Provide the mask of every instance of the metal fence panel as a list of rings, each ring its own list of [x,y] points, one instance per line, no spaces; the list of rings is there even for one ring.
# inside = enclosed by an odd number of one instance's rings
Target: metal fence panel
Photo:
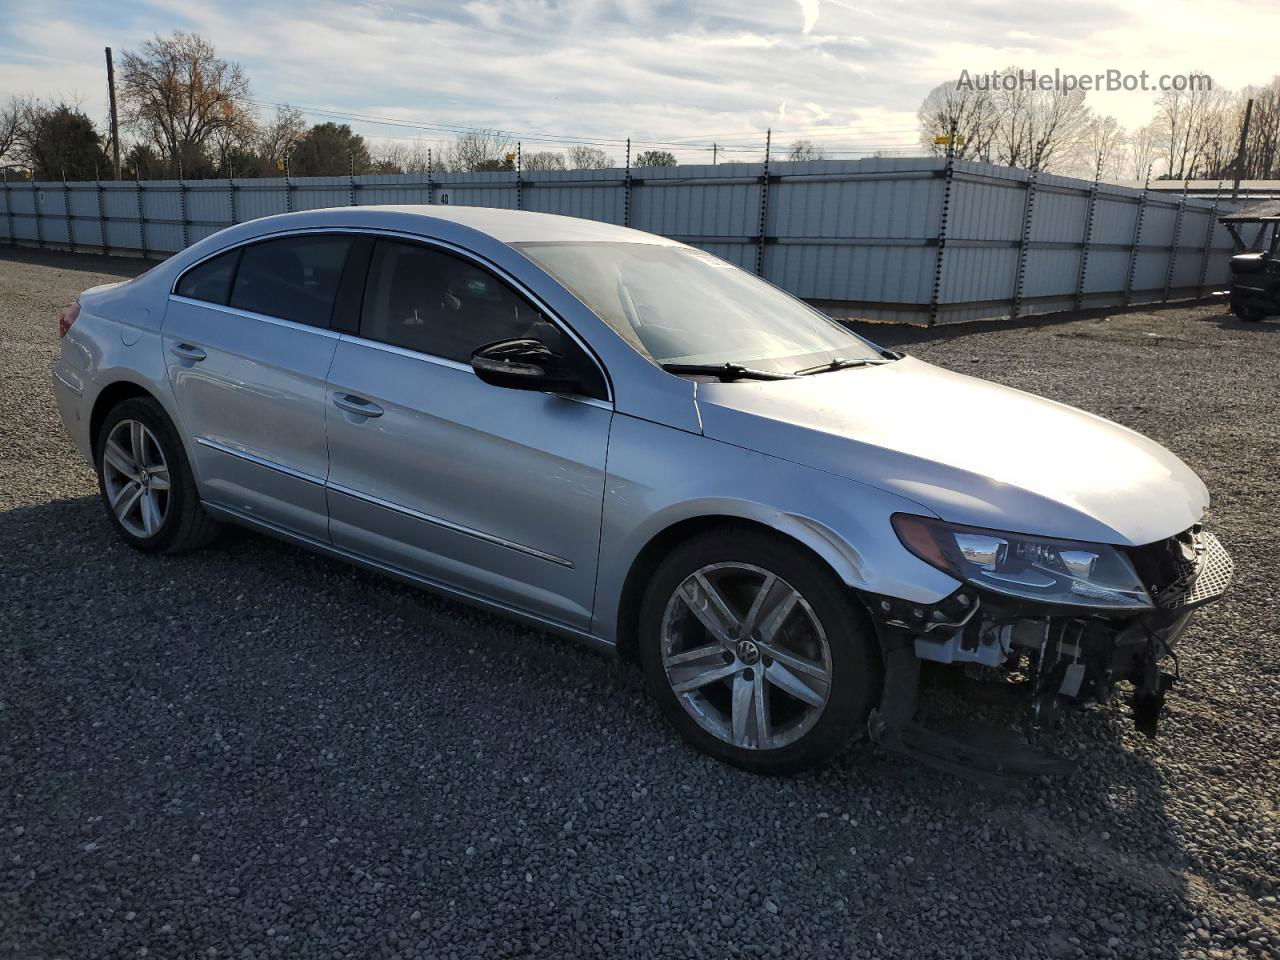
[[[233,223],[286,212],[356,204],[461,204],[528,210],[594,219],[672,236],[723,257],[840,316],[937,323],[1196,296],[1227,282],[1231,239],[1215,218],[1232,204],[965,161],[920,157],[835,161],[741,163],[619,170],[454,173],[189,181],[42,183],[8,181],[0,199],[0,242],[161,256],[181,249]]]

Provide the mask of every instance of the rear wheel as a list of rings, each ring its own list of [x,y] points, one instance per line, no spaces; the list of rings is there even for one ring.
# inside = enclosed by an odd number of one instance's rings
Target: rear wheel
[[[799,546],[774,534],[743,528],[712,532],[688,541],[673,552],[655,573],[643,602],[640,626],[640,652],[649,687],[680,734],[701,750],[737,766],[760,773],[785,774],[826,762],[862,730],[880,684],[878,645],[845,587],[822,562]]]
[[[100,430],[96,447],[100,493],[109,517],[124,540],[136,549],[150,553],[177,553],[203,546],[216,534],[216,525],[201,507],[190,467],[176,432],[160,405],[154,399],[138,397],[121,402],[107,415]]]

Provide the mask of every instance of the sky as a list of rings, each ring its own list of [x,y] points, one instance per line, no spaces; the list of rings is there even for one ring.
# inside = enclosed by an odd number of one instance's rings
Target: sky
[[[310,122],[343,121],[372,140],[437,145],[459,126],[509,130],[528,150],[561,148],[566,141],[594,142],[620,163],[626,136],[635,138],[636,148],[669,147],[685,162],[709,162],[714,142],[720,159],[758,159],[767,128],[782,147],[803,136],[839,156],[918,149],[916,109],[935,84],[1008,66],[1092,74],[1112,69],[1137,74],[1209,73],[1220,88],[1266,83],[1280,69],[1273,54],[1280,31],[1280,4],[1269,0],[1172,0],[1105,3],[1084,0],[1055,4],[955,0],[902,3],[820,0],[645,2],[638,0],[461,0],[457,2],[254,2],[250,0],[0,0],[0,98],[14,93],[74,101],[97,121],[107,116],[103,46],[132,50],[157,32],[196,31],[213,42],[221,56],[243,64],[264,114],[280,102],[301,106]],[[1119,92],[1088,95],[1093,108],[1134,128],[1150,118],[1155,93]]]

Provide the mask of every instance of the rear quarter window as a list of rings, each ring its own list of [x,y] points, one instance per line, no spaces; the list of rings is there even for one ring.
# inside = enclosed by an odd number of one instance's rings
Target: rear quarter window
[[[209,259],[184,273],[175,288],[175,295],[221,305],[227,304],[240,253],[238,249]]]

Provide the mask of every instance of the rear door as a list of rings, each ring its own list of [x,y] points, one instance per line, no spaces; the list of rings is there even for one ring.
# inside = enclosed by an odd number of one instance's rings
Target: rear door
[[[373,249],[358,335],[341,336],[329,376],[330,533],[334,544],[397,569],[579,629],[589,627],[599,544],[606,455],[612,412],[603,371],[583,348],[525,295],[486,268],[455,252],[409,242],[379,240]],[[472,351],[488,342],[534,336],[581,366],[593,383],[592,396],[571,397],[496,387],[480,382],[468,363]]]
[[[331,329],[335,303],[353,238],[343,234],[299,234],[246,245],[201,263],[180,277],[166,311],[162,335],[170,377],[194,460],[204,499],[268,524],[323,541],[328,541],[324,484],[327,472],[325,380],[337,345],[337,333]]]

